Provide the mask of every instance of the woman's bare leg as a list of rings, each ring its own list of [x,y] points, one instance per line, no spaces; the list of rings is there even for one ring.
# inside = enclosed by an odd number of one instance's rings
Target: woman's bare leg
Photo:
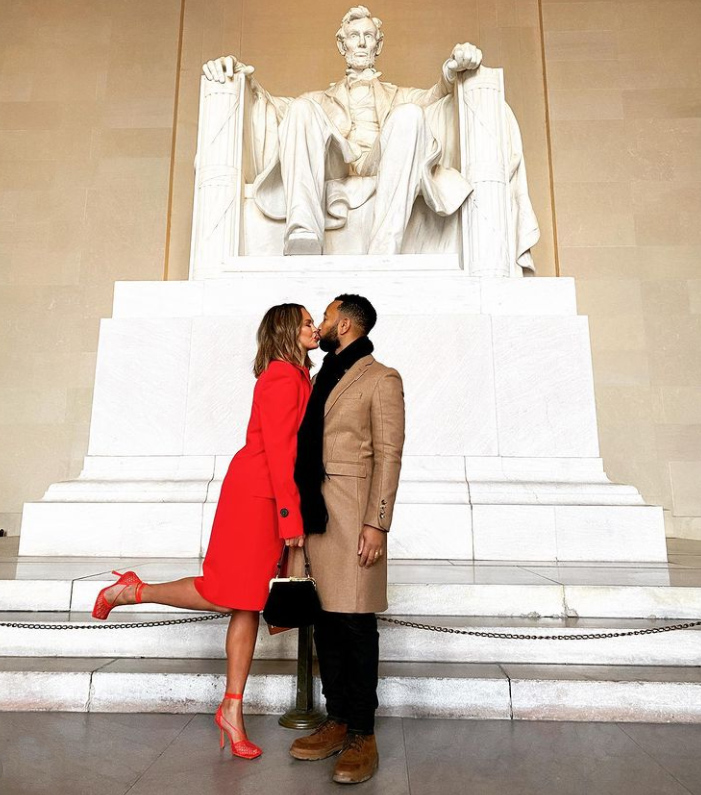
[[[188,577],[179,580],[155,584],[145,584],[141,591],[141,603],[150,603],[161,604],[189,610],[229,613],[230,609],[215,605],[202,597],[194,586],[195,577]],[[119,592],[119,588],[115,587],[108,590],[105,594],[107,601],[116,605],[128,605],[135,604],[135,594],[136,586],[128,586]]]
[[[226,638],[227,672],[226,692],[237,693],[243,694],[250,669],[256,642],[259,622],[259,613],[245,610],[234,610],[231,616]],[[222,709],[225,719],[245,734],[243,715],[243,700],[225,699],[222,705]]]

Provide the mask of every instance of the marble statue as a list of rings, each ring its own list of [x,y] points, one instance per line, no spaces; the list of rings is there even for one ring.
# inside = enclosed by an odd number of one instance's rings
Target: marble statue
[[[439,81],[429,90],[399,87],[381,80],[374,64],[383,47],[382,23],[363,6],[356,6],[344,16],[336,36],[338,49],[346,62],[346,77],[323,91],[313,91],[294,98],[271,96],[253,76],[254,68],[231,55],[208,61],[202,69],[207,80],[224,84],[244,74],[254,96],[249,123],[256,173],[253,191],[255,203],[266,218],[285,222],[283,254],[292,255],[322,254],[325,231],[344,227],[349,213],[374,198],[367,254],[389,255],[402,253],[403,240],[418,195],[437,217],[453,216],[474,191],[473,174],[460,167],[461,145],[458,134],[455,82],[462,73],[478,71],[482,60],[481,50],[469,43],[457,44],[443,65]],[[504,127],[509,151],[503,157],[510,185],[509,214],[515,260],[521,269],[534,269],[530,251],[540,235],[527,192],[520,135],[513,113],[507,107]],[[472,209],[483,216],[491,212],[487,202]],[[477,178],[488,182],[491,176],[478,174]]]

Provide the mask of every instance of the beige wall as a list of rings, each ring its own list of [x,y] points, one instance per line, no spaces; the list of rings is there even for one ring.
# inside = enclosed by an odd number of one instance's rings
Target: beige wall
[[[99,319],[110,315],[113,284],[117,279],[160,279],[163,275],[174,102],[178,57],[180,6],[171,0],[96,2],[92,0],[1,0],[0,19],[0,396],[0,528],[18,533],[22,502],[39,499],[50,483],[78,474],[87,445]]]
[[[561,274],[577,277],[579,311],[590,316],[600,440],[607,472],[616,481],[636,484],[648,501],[666,506],[669,534],[701,536],[701,154],[701,2],[690,0],[571,2],[543,0],[544,35],[553,156],[554,189]]]
[[[39,499],[51,481],[77,476],[86,450],[99,318],[109,316],[113,282],[119,279],[187,278],[200,66],[204,59],[231,52],[257,67],[257,77],[272,93],[293,95],[338,79],[344,67],[332,38],[349,1],[299,0],[291,17],[284,1],[229,0],[0,0],[0,324],[0,437],[0,526],[17,533],[22,502]],[[386,45],[378,65],[388,81],[429,86],[456,40],[471,40],[483,49],[487,65],[504,66],[508,97],[522,125],[533,201],[544,233],[535,255],[541,275],[555,275],[558,253],[563,273],[578,277],[581,311],[591,314],[602,447],[609,473],[684,517],[701,515],[696,483],[701,479],[701,356],[690,355],[698,330],[701,296],[698,275],[699,135],[698,3],[693,0],[552,2],[533,0],[385,0],[371,9],[385,21]],[[556,255],[553,231],[553,189],[559,238]],[[546,88],[551,120],[552,158],[548,142]],[[677,532],[691,532],[693,522],[679,522]]]

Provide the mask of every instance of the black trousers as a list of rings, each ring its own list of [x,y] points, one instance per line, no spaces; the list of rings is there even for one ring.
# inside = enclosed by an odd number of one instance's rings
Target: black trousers
[[[323,611],[313,628],[323,692],[326,700],[328,717],[336,721],[347,724],[349,733],[364,734],[374,734],[375,712],[378,706],[377,692],[379,655],[379,637],[376,614],[335,613]]]

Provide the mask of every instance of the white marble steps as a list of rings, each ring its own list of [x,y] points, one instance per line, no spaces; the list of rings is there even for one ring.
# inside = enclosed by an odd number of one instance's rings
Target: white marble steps
[[[395,662],[529,663],[556,664],[684,666],[697,664],[701,659],[701,632],[699,628],[633,637],[576,641],[522,640],[479,638],[407,628],[380,621],[382,661]],[[105,629],[111,624],[161,620],[174,617],[156,613],[116,614],[107,625],[93,621],[87,613],[11,613],[0,613],[0,622],[65,623],[93,628],[71,630],[0,627],[0,657],[49,657],[215,659],[223,657],[227,619],[174,626],[146,628]],[[406,620],[488,632],[572,636],[591,633],[637,630],[665,626],[671,622],[608,619],[570,620],[547,619],[533,620],[431,616],[403,616]],[[264,624],[259,633],[255,658],[262,660],[296,660],[297,649],[296,632],[289,632],[270,637]]]
[[[701,572],[696,569],[668,566],[555,565],[551,563],[469,564],[463,562],[434,561],[389,563],[389,600],[391,613],[411,615],[584,618],[701,619]],[[33,611],[89,611],[100,588],[113,581],[111,569],[133,567],[142,577],[156,582],[200,573],[200,559],[160,561],[70,558],[41,559],[22,558],[17,561],[0,561],[0,610]],[[152,605],[152,610],[171,610]]]
[[[701,723],[701,670],[697,667],[565,666],[406,662],[381,664],[379,688],[380,714],[389,716],[522,720],[615,721]],[[169,713],[213,712],[224,688],[224,663],[220,660],[100,660],[77,658],[0,658],[0,711],[150,712]],[[252,714],[277,714],[293,705],[295,693],[294,664],[289,661],[255,661],[247,689],[246,708]],[[315,679],[317,704],[319,697],[319,682]]]

